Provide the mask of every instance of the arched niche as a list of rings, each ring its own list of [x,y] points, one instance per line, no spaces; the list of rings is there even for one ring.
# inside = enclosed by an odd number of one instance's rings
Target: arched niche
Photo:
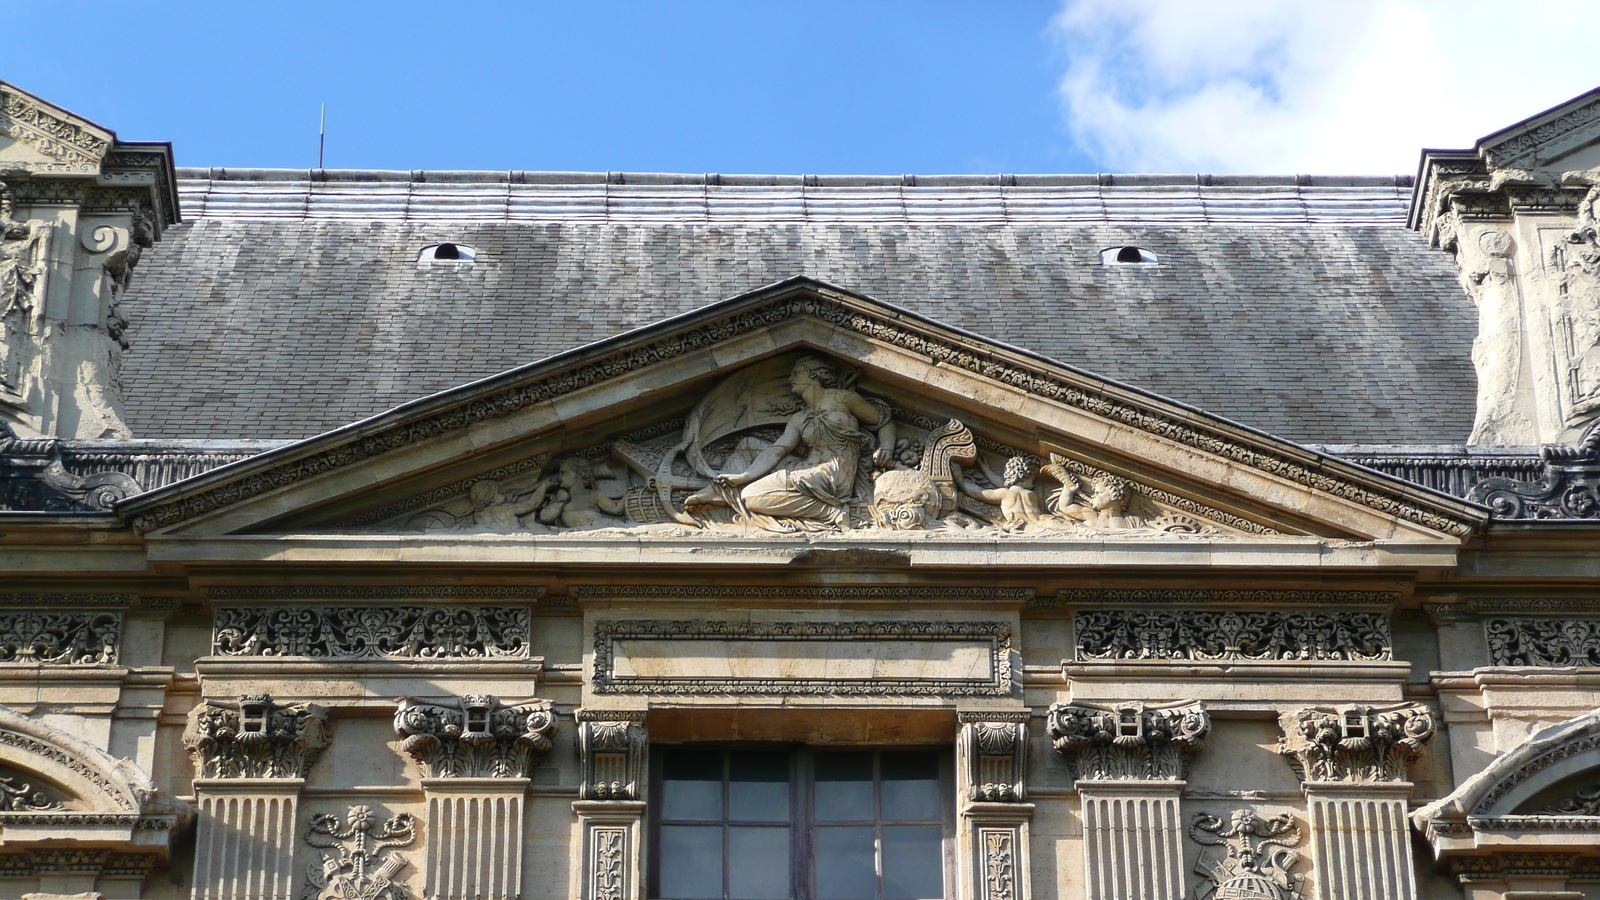
[[[11,791],[0,790],[0,853],[27,848],[43,842],[75,842],[152,853],[165,859],[175,827],[187,814],[187,806],[155,790],[149,775],[127,760],[118,759],[79,738],[0,705],[0,775],[10,779]]]

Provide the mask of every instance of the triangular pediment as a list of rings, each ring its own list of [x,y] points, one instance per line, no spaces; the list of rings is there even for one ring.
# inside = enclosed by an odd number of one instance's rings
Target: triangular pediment
[[[1494,169],[1554,169],[1567,171],[1600,168],[1600,89],[1586,93],[1480,139],[1477,148],[1484,161]]]
[[[0,177],[20,173],[36,176],[61,175],[94,175],[100,173],[103,161],[117,140],[113,132],[6,83],[0,81]]]
[[[1083,541],[1304,540],[1455,545],[1484,520],[1478,507],[1323,456],[1216,417],[954,329],[838,288],[800,277],[436,396],[133,499],[121,508],[154,538],[214,535],[359,535],[408,539],[513,541],[753,539],[787,535],[963,541]]]

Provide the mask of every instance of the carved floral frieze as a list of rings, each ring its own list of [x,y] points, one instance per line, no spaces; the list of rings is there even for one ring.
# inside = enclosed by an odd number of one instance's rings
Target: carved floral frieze
[[[527,657],[529,653],[530,612],[527,608],[471,606],[368,606],[328,607],[309,606],[227,607],[217,609],[214,626],[213,653],[222,656],[339,658],[406,658],[419,659]]]
[[[1600,619],[1525,617],[1492,617],[1483,621],[1490,665],[1503,666],[1600,667]]]
[[[104,611],[30,611],[0,612],[0,663],[97,664],[115,664],[118,660],[122,617],[120,613]]]
[[[379,826],[376,815],[365,805],[352,806],[343,822],[333,814],[321,813],[312,815],[305,838],[307,844],[324,852],[308,869],[301,900],[409,900],[410,894],[397,876],[410,863],[392,850],[411,846],[417,837],[417,822],[410,813],[398,813]]]
[[[1275,751],[1286,757],[1298,776],[1306,782],[1394,782],[1406,780],[1408,764],[1419,756],[1437,730],[1436,718],[1429,708],[1415,703],[1377,707],[1358,705],[1342,707],[1307,707],[1280,713],[1280,726],[1283,732]]]
[[[1154,705],[1135,702],[1109,706],[1076,703],[1051,705],[1048,715],[1048,730],[1055,750],[1067,758],[1079,780],[1183,780],[1186,766],[1200,748],[1210,726],[1209,716],[1200,702]]]
[[[403,739],[401,749],[419,762],[429,777],[527,778],[533,765],[551,749],[550,735],[555,725],[549,700],[540,700],[507,706],[492,695],[465,695],[449,705],[424,703],[408,699],[402,700],[393,720],[396,733]]]
[[[1205,812],[1195,813],[1189,828],[1189,837],[1204,847],[1194,870],[1203,880],[1193,895],[1199,900],[1295,900],[1301,897],[1302,876],[1291,872],[1299,858],[1293,848],[1301,843],[1303,835],[1298,825],[1288,813],[1266,818],[1257,815],[1252,807],[1235,810],[1224,820]]]
[[[1391,657],[1390,625],[1386,614],[1373,612],[1181,611],[1081,610],[1075,617],[1078,660],[1130,660],[1134,659],[1300,661],[1386,661]]]
[[[181,742],[195,759],[197,773],[203,778],[303,778],[328,744],[327,713],[321,706],[307,703],[280,704],[265,694],[241,696],[237,702],[206,700],[191,710]]]

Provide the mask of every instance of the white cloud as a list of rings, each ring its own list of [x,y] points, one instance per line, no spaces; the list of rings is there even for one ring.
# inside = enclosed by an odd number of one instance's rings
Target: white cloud
[[[1600,85],[1600,67],[1583,38],[1596,10],[1592,0],[1550,0],[1525,7],[1481,0],[1346,0],[1340,4],[1265,0],[1067,0],[1052,26],[1067,56],[1067,72],[1059,85],[1069,128],[1077,141],[1104,170],[1130,172],[1385,174],[1413,172],[1421,148],[1470,147],[1475,139]]]

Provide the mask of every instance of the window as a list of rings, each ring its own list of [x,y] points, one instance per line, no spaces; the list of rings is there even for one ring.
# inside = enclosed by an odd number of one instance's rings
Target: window
[[[803,750],[672,748],[659,752],[654,823],[655,845],[652,896],[666,900],[922,900],[945,897],[946,844],[950,827],[950,771],[944,754],[929,750]]]
[[[443,263],[471,263],[475,261],[476,255],[476,248],[454,243],[442,243],[424,246],[419,252],[418,259],[419,265],[436,262]]]
[[[1100,253],[1102,265],[1124,265],[1155,264],[1159,261],[1157,255],[1149,250],[1136,246],[1127,245],[1123,246],[1107,248]]]

